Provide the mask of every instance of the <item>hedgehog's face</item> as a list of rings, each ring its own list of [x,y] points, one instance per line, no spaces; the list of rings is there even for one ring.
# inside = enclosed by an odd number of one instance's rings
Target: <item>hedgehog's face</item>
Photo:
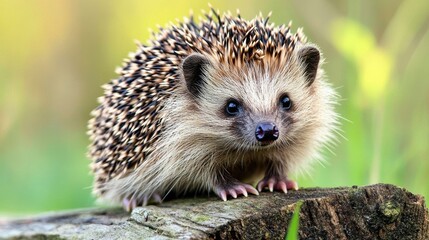
[[[235,71],[230,68],[223,69],[222,65],[214,63],[200,54],[192,54],[183,61],[183,71],[187,89],[198,104],[199,110],[204,116],[195,116],[204,120],[205,127],[210,129],[219,141],[230,146],[243,149],[261,149],[275,147],[284,147],[298,141],[300,137],[310,134],[306,132],[311,123],[314,114],[311,110],[315,98],[311,92],[312,85],[316,78],[320,56],[319,51],[312,46],[302,48],[281,67],[275,65],[275,70],[271,69],[269,65],[249,64],[243,66]]]

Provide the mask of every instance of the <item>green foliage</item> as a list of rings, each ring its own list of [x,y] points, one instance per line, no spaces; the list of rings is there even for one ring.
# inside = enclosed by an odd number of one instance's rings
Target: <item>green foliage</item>
[[[300,238],[298,238],[299,222],[299,215],[300,209],[302,205],[302,201],[300,201],[296,203],[295,209],[291,220],[289,226],[287,230],[287,233],[285,237],[285,240],[296,240]]]
[[[91,192],[92,177],[89,173],[89,161],[85,155],[89,142],[85,133],[90,110],[97,106],[95,99],[103,93],[100,86],[116,76],[113,70],[128,53],[135,50],[134,38],[146,43],[150,35],[148,29],[156,29],[158,24],[165,26],[170,21],[187,15],[192,8],[197,20],[201,9],[209,9],[203,1],[148,1],[132,0],[124,2],[62,0],[58,1],[0,1],[0,194],[0,214],[22,214],[61,209],[92,206],[94,202]],[[338,111],[346,120],[342,121],[342,134],[347,140],[340,138],[337,146],[326,152],[324,166],[314,165],[309,174],[296,176],[301,187],[361,185],[379,182],[393,183],[429,197],[429,189],[426,184],[429,167],[428,157],[429,127],[429,88],[427,60],[429,53],[429,17],[427,13],[429,1],[414,0],[406,1],[392,0],[334,1],[272,1],[262,4],[257,0],[221,1],[210,2],[221,11],[240,9],[242,17],[251,18],[261,11],[264,15],[273,10],[272,19],[277,25],[293,21],[292,29],[302,26],[310,41],[319,45],[324,53],[326,74],[342,98]]]

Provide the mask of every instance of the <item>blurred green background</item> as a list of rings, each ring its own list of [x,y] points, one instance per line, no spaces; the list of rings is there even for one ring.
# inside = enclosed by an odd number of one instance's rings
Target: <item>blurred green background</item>
[[[152,1],[60,0],[43,1],[23,0],[0,0],[0,215],[26,214],[52,210],[88,207],[95,205],[90,188],[92,180],[88,167],[86,125],[91,110],[97,106],[96,98],[102,94],[101,85],[116,77],[114,70],[128,54],[136,49],[135,38],[145,43],[149,37],[149,30],[188,15],[191,8],[198,17],[201,9],[208,10],[207,1]],[[212,0],[211,4],[222,11],[240,9],[243,17],[250,19],[261,11],[265,15],[272,11],[272,21],[279,25],[293,20],[293,32],[301,25],[310,41],[320,45],[326,59],[325,69],[330,80],[343,97],[338,110],[345,119],[342,127],[345,140],[341,138],[333,153],[326,151],[326,161],[323,166],[316,164],[309,173],[297,176],[301,187],[319,186],[323,187],[361,185],[382,182],[396,184],[407,188],[411,191],[429,197],[428,177],[429,173],[429,78],[429,1],[368,0],[360,1],[351,0],[315,1],[304,0],[278,1],[219,1]]]

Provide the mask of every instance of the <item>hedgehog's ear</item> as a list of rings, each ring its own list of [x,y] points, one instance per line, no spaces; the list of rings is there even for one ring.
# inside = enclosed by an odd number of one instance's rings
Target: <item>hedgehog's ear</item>
[[[204,70],[211,62],[204,56],[198,53],[194,53],[185,58],[182,65],[183,73],[187,88],[188,88],[189,92],[193,94],[194,96],[198,96],[202,87],[204,83]]]
[[[316,77],[318,68],[318,65],[320,61],[320,53],[318,49],[316,47],[312,46],[306,46],[298,51],[298,57],[301,62],[304,69],[305,77],[306,75],[307,86],[310,86],[314,81]]]

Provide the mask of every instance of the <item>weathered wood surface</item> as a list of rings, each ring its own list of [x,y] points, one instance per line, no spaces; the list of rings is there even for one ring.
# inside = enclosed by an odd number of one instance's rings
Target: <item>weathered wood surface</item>
[[[0,239],[108,239],[284,239],[295,205],[299,199],[303,201],[300,214],[300,224],[299,233],[300,239],[429,239],[429,220],[423,197],[411,193],[406,190],[392,185],[380,184],[364,187],[338,188],[323,189],[319,188],[304,189],[286,194],[276,193],[263,193],[259,196],[243,197],[231,201],[223,202],[215,198],[204,198],[182,199],[166,202],[159,206],[149,206],[135,209],[131,215],[119,209],[91,209],[60,213],[0,223]]]

